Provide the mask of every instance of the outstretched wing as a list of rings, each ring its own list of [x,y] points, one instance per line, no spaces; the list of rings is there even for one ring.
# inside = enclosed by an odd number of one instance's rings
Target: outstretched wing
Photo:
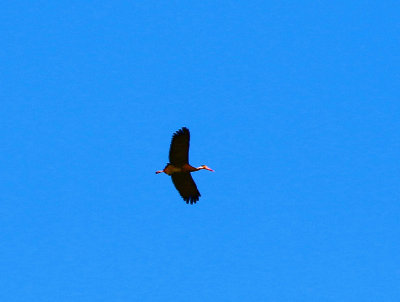
[[[186,202],[191,204],[196,203],[201,195],[197,188],[197,187],[190,173],[188,172],[180,172],[176,173],[173,173],[171,176],[173,182],[176,188],[182,197]]]
[[[189,154],[190,134],[189,130],[185,127],[183,127],[183,128],[174,133],[172,139],[170,147],[169,156],[169,162],[175,166],[179,167],[189,162],[188,160]]]

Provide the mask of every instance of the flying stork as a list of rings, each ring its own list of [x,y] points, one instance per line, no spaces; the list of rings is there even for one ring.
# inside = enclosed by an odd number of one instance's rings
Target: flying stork
[[[171,177],[174,185],[184,200],[188,204],[196,203],[201,195],[190,173],[204,169],[210,171],[215,172],[206,165],[202,165],[196,168],[190,165],[188,159],[189,155],[190,135],[189,128],[184,127],[173,134],[170,146],[169,155],[169,162],[163,170],[159,170],[155,172],[156,174],[165,173]]]

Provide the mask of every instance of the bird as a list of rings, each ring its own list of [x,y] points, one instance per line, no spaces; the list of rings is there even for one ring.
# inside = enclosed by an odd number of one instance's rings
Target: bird
[[[157,174],[164,173],[170,176],[175,187],[186,204],[195,204],[201,195],[190,173],[204,169],[212,172],[216,172],[204,164],[196,168],[189,164],[190,131],[187,127],[183,127],[175,132],[172,137],[169,153],[169,162],[163,170],[159,170],[155,172]]]

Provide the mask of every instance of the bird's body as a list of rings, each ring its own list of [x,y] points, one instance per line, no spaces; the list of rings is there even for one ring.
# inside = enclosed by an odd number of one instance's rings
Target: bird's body
[[[177,167],[171,164],[167,164],[167,165],[164,169],[164,173],[166,173],[168,175],[172,175],[173,173],[182,172],[192,172],[197,171],[200,169],[191,166],[188,164],[184,164],[183,166],[179,167]]]
[[[190,141],[190,132],[185,126],[183,128],[174,133],[170,146],[169,157],[170,161],[163,170],[156,171],[156,174],[163,173],[170,175],[176,188],[186,203],[196,203],[201,195],[190,173],[204,169],[211,171],[213,171],[212,169],[204,165],[196,168],[192,166],[188,163],[188,157]]]

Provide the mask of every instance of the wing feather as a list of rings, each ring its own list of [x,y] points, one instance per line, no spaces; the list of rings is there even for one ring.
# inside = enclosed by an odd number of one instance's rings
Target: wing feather
[[[172,180],[175,187],[177,189],[181,196],[186,202],[191,204],[196,203],[201,195],[197,188],[197,187],[190,173],[188,172],[179,172],[171,175]]]
[[[179,167],[189,162],[189,152],[190,138],[190,134],[189,130],[185,127],[175,132],[173,135],[171,142],[169,154],[169,162],[175,166]]]

